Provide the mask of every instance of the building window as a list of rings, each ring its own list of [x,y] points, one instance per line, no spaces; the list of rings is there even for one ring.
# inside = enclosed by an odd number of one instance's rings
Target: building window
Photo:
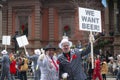
[[[70,37],[71,31],[71,30],[70,26],[67,25],[63,27],[63,34],[66,34],[66,36]]]
[[[28,38],[28,16],[18,16],[19,20],[19,31],[21,35],[26,35]]]

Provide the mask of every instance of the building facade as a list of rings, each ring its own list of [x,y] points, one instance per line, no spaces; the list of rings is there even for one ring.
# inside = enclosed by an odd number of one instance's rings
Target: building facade
[[[108,11],[107,15],[108,13],[108,19],[105,20],[108,20],[107,25],[108,23],[108,28],[110,29],[106,30],[110,32],[109,34],[111,34],[112,31],[112,35],[114,32],[113,39],[114,37],[114,41],[112,45],[113,45],[113,50],[112,48],[114,55],[120,54],[120,22],[119,24],[120,18],[120,1],[118,0],[108,0],[108,10],[106,9]]]
[[[70,37],[68,38],[76,45],[78,41],[81,41],[82,44],[84,44],[88,42],[88,40],[89,32],[85,31],[79,30],[78,11],[78,6],[82,7],[89,8],[101,11],[102,27],[103,30],[107,30],[108,35],[109,33],[109,29],[113,23],[109,21],[108,20],[108,18],[111,14],[108,16],[108,9],[104,8],[101,2],[101,0],[3,0],[2,2],[1,0],[2,8],[1,6],[2,15],[2,19],[1,17],[2,22],[0,34],[1,34],[1,40],[3,35],[11,35],[12,37],[14,36],[16,31],[18,31],[20,35],[26,34],[29,41],[29,45],[25,46],[28,48],[26,49],[32,50],[34,49],[43,47],[49,43],[53,43],[56,46],[58,46],[58,44],[62,38],[62,37],[64,34]],[[10,46],[8,46],[9,49],[13,49],[14,51],[14,41],[12,41]],[[2,49],[4,47],[1,43],[2,47],[1,45]],[[107,14],[107,18],[106,16]],[[110,22],[111,24],[109,24]],[[111,29],[112,31],[112,28]]]

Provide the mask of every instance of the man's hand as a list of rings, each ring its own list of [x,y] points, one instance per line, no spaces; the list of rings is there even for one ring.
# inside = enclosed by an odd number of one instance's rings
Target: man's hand
[[[90,34],[89,37],[89,41],[92,43],[94,43],[95,40],[94,35]]]
[[[26,56],[28,57],[29,56],[28,52],[25,52]]]
[[[37,71],[39,66],[37,64],[36,69]]]
[[[42,54],[45,54],[45,49],[44,51],[42,47],[41,50]]]
[[[43,53],[39,56],[39,60],[43,61],[42,60],[44,59],[45,54]]]
[[[63,73],[62,76],[63,80],[67,80],[68,75],[69,77],[68,73]]]

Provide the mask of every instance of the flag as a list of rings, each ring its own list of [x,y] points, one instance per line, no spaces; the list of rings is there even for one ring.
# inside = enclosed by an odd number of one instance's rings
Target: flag
[[[107,7],[107,1],[106,0],[102,0],[102,3],[104,7]]]

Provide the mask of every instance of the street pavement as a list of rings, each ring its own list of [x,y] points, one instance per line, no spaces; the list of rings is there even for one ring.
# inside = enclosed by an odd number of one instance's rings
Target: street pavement
[[[107,80],[116,80],[116,78],[107,78]]]
[[[109,78],[108,76],[106,80],[116,80],[116,78],[111,76],[109,76]],[[100,79],[95,79],[98,80]]]
[[[107,80],[116,80],[116,78],[107,78]],[[28,80],[35,80],[32,78],[28,78]],[[20,80],[18,79],[17,79],[15,80]],[[95,80],[100,80],[98,79],[97,79]]]
[[[111,75],[107,75],[106,77],[108,78],[105,80],[116,80],[116,77]],[[34,76],[27,76],[28,79],[26,80],[34,80],[33,77]],[[14,79],[17,80],[21,80],[19,79]],[[95,79],[98,80],[100,79]]]

